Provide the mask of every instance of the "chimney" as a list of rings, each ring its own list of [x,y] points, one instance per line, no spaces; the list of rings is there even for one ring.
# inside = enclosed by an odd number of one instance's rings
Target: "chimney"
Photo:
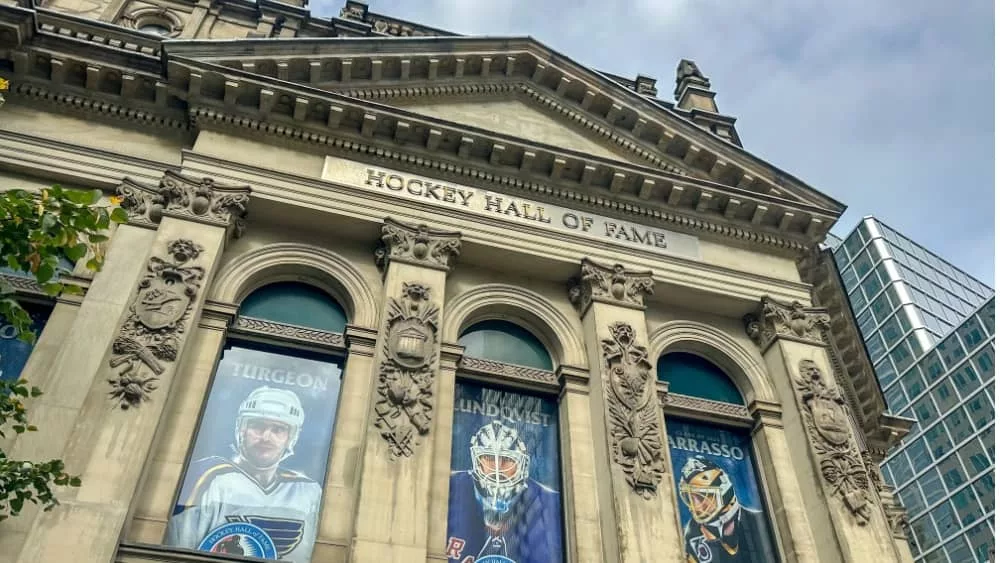
[[[676,85],[674,92],[677,109],[688,112],[690,119],[696,124],[723,139],[738,146],[743,147],[735,128],[736,118],[719,114],[715,99],[716,93],[712,91],[710,81],[700,70],[694,61],[683,59],[678,63]]]

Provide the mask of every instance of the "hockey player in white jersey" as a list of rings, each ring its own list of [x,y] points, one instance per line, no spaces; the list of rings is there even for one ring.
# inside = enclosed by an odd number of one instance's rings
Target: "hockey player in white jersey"
[[[321,488],[316,482],[301,473],[282,468],[278,464],[292,456],[304,422],[304,413],[297,395],[290,391],[263,386],[252,391],[240,405],[235,427],[234,457],[209,457],[193,462],[188,470],[194,477],[191,492],[179,500],[168,526],[166,544],[218,553],[225,553],[304,563],[309,561],[316,534],[316,521],[320,508]]]

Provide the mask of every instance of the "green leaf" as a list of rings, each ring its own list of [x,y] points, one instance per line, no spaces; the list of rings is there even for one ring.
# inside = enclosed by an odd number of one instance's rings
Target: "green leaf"
[[[86,255],[88,248],[87,244],[81,242],[71,247],[67,248],[65,253],[67,258],[71,261],[75,263]]]
[[[113,210],[110,215],[110,220],[115,223],[122,224],[128,222],[128,216],[126,211],[119,207]]]
[[[56,282],[51,283],[47,283],[41,284],[41,288],[46,295],[52,296],[56,296],[63,291],[64,284]]]
[[[110,239],[108,236],[101,234],[89,234],[88,239],[90,243],[98,243],[105,242]]]
[[[80,478],[78,477],[72,477],[69,482],[69,485],[73,487],[80,487],[82,483]]]
[[[49,281],[53,277],[54,273],[54,269],[51,265],[47,263],[42,263],[39,267],[36,273],[36,278],[39,284],[44,284]]]

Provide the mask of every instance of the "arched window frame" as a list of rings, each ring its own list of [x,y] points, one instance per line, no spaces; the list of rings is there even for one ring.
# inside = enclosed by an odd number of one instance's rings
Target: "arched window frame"
[[[314,353],[323,353],[339,356],[346,356],[347,349],[345,332],[332,332],[299,325],[240,315],[238,308],[227,333],[227,341],[232,339],[249,341],[273,346],[298,349]],[[328,296],[346,311],[334,295]],[[267,287],[266,283],[256,289]],[[325,292],[324,288],[316,288]]]
[[[524,390],[551,395],[557,395],[561,387],[555,371],[542,369],[475,357],[463,354],[458,363],[457,378],[483,383],[494,386],[507,387],[513,390]],[[532,329],[517,321],[497,316],[477,318],[463,327],[459,334],[463,336],[469,328],[484,321],[494,320],[508,322],[521,328],[534,336],[546,351],[555,364],[552,352],[542,339]]]
[[[708,423],[745,429],[751,429],[754,425],[754,420],[744,398],[744,404],[737,404],[669,392],[668,384],[664,381],[658,380],[656,385],[658,398],[665,415],[669,417],[686,418]],[[683,352],[697,356],[710,363],[733,382],[733,377],[709,358],[697,352],[688,350],[666,350],[660,357],[676,352]]]

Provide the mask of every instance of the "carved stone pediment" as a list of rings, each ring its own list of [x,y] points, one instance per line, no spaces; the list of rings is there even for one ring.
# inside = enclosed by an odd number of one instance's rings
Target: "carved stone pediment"
[[[192,178],[167,170],[157,187],[144,186],[126,177],[117,189],[117,194],[121,199],[121,207],[128,212],[130,224],[155,228],[165,215],[224,227],[232,232],[238,238],[244,230],[251,190],[249,186],[233,186],[218,184],[211,178]]]
[[[413,225],[403,223],[387,217],[382,228],[382,235],[375,253],[376,264],[384,274],[389,262],[393,260],[446,271],[450,270],[461,251],[461,233],[432,229],[423,224]]]
[[[569,281],[569,298],[582,316],[594,301],[639,309],[644,308],[644,298],[653,292],[654,285],[651,271],[628,271],[620,263],[609,267],[598,264],[585,257],[581,263],[581,270],[579,275]]]
[[[769,297],[763,297],[757,312],[744,317],[745,328],[751,339],[764,351],[778,338],[784,338],[825,347],[824,331],[829,330],[830,318],[825,309],[805,306],[797,301],[787,304],[774,300]]]

